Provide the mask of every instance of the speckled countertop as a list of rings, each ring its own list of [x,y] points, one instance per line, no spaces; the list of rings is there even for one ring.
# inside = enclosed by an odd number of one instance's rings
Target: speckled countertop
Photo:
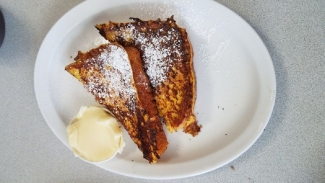
[[[239,1],[217,0],[222,4],[234,11],[246,20],[259,34],[269,51],[274,64],[277,82],[277,92],[275,108],[269,123],[264,132],[254,145],[236,160],[220,168],[202,175],[184,179],[168,180],[170,182],[325,182],[325,12],[325,1],[311,0],[269,1],[263,0],[259,1],[245,0]],[[47,33],[57,20],[71,8],[82,2],[82,0],[45,0],[41,1],[35,0],[0,0],[0,6],[6,22],[6,36],[0,51],[0,143],[0,182],[167,182],[165,181],[134,179],[109,172],[74,158],[71,153],[55,136],[47,125],[38,108],[34,92],[33,83],[34,66],[39,47]]]

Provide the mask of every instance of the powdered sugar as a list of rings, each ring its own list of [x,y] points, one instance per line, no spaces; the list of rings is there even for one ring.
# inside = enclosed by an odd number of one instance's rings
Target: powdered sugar
[[[122,48],[116,45],[108,44],[103,47],[102,45],[99,49],[99,54],[95,57],[86,60],[86,64],[88,65],[88,72],[89,78],[85,85],[88,91],[92,93],[99,98],[99,102],[102,103],[106,101],[107,97],[111,100],[115,100],[121,98],[130,102],[128,104],[132,104],[135,97],[136,91],[134,87],[134,83],[132,74],[132,70],[130,65],[126,51]]]
[[[213,55],[207,52],[210,48],[212,41],[216,40],[216,34],[224,27],[231,23],[231,20],[224,11],[220,12],[218,17],[214,17],[212,18],[207,16],[207,11],[213,11],[218,9],[217,3],[212,4],[209,8],[198,8],[198,3],[190,0],[186,0],[176,1],[171,0],[157,1],[153,2],[149,0],[143,0],[135,5],[134,4],[130,5],[128,10],[132,16],[137,16],[141,18],[145,17],[149,19],[155,19],[159,18],[163,19],[174,15],[175,19],[178,25],[182,27],[186,28],[190,40],[197,44],[193,44],[194,57],[194,61],[198,61],[201,63],[199,64],[200,68],[203,64],[208,64],[212,57],[219,57],[221,52]],[[211,20],[213,19],[218,19],[218,21]]]
[[[144,62],[144,67],[148,76],[149,76],[151,85],[154,87],[158,86],[161,83],[167,78],[167,74],[170,68],[172,67],[175,60],[180,59],[183,53],[181,53],[182,42],[181,41],[182,37],[180,32],[173,28],[163,28],[154,30],[150,29],[146,30],[137,30],[133,24],[127,24],[125,32],[128,34],[122,35],[126,40],[132,36],[135,45],[139,47],[142,52],[142,58]]]
[[[185,0],[179,1],[169,0],[159,1],[153,2],[149,0],[143,0],[135,5],[133,4],[128,7],[128,10],[132,16],[136,15],[140,17],[148,17],[151,19],[161,18],[162,19],[170,17],[172,14],[177,19],[177,23],[182,27],[184,27],[197,35],[209,41],[211,37],[216,31],[220,27],[229,20],[226,18],[221,22],[210,24],[206,23],[210,21],[206,18],[212,18],[205,16],[207,9],[202,9],[199,12],[198,10],[197,4],[190,0]],[[213,10],[213,6],[209,8]],[[217,6],[217,4],[213,5]]]

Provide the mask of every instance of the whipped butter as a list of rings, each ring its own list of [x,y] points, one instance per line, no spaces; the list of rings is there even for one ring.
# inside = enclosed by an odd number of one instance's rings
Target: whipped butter
[[[71,148],[75,156],[91,162],[99,162],[110,159],[115,156],[117,152],[121,153],[125,145],[122,134],[122,129],[115,118],[108,112],[104,108],[93,106],[88,107],[82,106],[78,114],[72,121],[67,128],[68,141]]]

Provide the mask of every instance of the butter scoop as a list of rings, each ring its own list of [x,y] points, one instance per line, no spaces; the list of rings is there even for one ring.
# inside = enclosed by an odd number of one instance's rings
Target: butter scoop
[[[122,129],[114,116],[110,114],[107,110],[101,107],[93,106],[88,107],[82,106],[79,111],[77,115],[71,122],[68,126],[67,129],[68,142],[75,156],[87,161],[92,162],[100,162],[108,160],[115,156],[117,153],[121,153],[125,145],[122,134]]]

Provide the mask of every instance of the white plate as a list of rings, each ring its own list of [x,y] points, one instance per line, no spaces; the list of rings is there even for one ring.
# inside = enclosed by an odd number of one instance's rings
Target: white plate
[[[186,28],[194,49],[194,60],[197,82],[197,99],[195,109],[199,123],[203,125],[202,131],[194,138],[189,135],[179,132],[167,135],[170,144],[158,163],[150,165],[144,158],[125,132],[126,146],[122,154],[107,162],[96,165],[109,171],[128,176],[143,178],[162,179],[178,178],[192,176],[207,172],[227,164],[245,152],[259,137],[268,123],[274,105],[276,90],[276,84],[274,70],[270,56],[264,44],[252,28],[236,14],[225,7],[211,0],[193,1],[180,0],[174,1],[165,1],[155,0],[145,1],[123,0],[106,1],[100,0],[88,0],[75,7],[62,17],[53,27],[44,40],[37,57],[34,77],[36,97],[41,111],[47,123],[57,137],[67,146],[66,127],[82,105],[96,105],[95,101],[79,82],[64,70],[65,66],[72,62],[78,50],[85,51],[95,47],[102,38],[94,27],[95,24],[111,21],[127,21],[130,16],[145,20],[158,18],[165,19],[173,14],[178,24]]]

